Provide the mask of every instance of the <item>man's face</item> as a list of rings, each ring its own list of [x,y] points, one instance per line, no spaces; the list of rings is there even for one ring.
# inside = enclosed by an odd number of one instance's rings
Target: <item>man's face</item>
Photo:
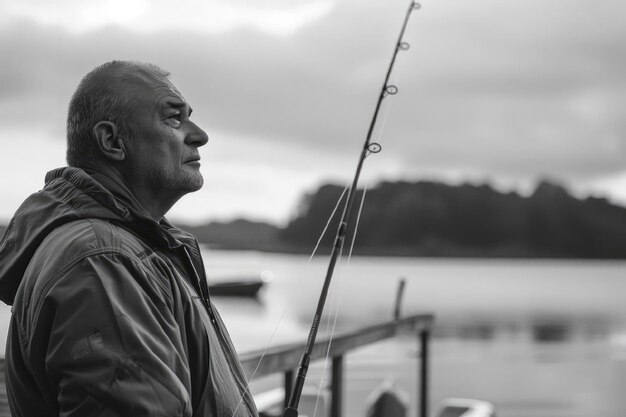
[[[134,126],[133,135],[125,143],[130,174],[128,180],[135,187],[141,187],[141,192],[148,193],[153,197],[176,200],[187,193],[199,190],[203,184],[203,178],[200,172],[200,156],[197,148],[206,144],[208,140],[206,133],[190,120],[191,108],[182,95],[170,81],[164,78],[150,77],[133,87],[129,93],[134,97],[137,104],[131,112],[131,122]]]

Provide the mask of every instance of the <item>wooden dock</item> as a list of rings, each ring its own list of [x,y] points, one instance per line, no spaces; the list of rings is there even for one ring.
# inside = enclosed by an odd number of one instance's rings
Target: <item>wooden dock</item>
[[[421,355],[417,371],[419,383],[418,390],[415,394],[418,401],[417,417],[428,417],[428,380],[429,346],[430,336],[435,317],[429,313],[401,318],[347,332],[333,337],[332,341],[328,338],[322,338],[317,340],[311,356],[311,361],[321,360],[327,357],[332,360],[330,390],[330,417],[342,417],[344,407],[343,400],[343,368],[344,356],[352,350],[405,333],[412,332],[416,334],[416,341],[419,345]],[[241,362],[247,375],[251,375],[256,367],[258,367],[253,379],[282,372],[284,379],[284,389],[286,393],[291,393],[293,383],[304,348],[305,342],[297,344],[282,345],[268,350],[264,356],[262,351],[251,352],[240,355]],[[259,359],[263,356],[263,360],[259,366]],[[285,398],[285,405],[289,399]]]
[[[358,329],[337,335],[331,340],[327,338],[319,338],[312,352],[311,361],[322,360],[328,357],[332,362],[330,382],[330,417],[341,417],[344,407],[343,400],[343,370],[344,356],[352,350],[380,341],[411,332],[415,333],[421,354],[417,370],[419,383],[415,394],[418,399],[417,417],[428,417],[429,359],[429,346],[430,336],[434,320],[434,316],[430,314],[424,314],[395,319],[390,321]],[[262,351],[247,352],[240,355],[241,362],[247,375],[251,375],[257,367],[254,379],[274,374],[283,374],[284,392],[290,393],[304,347],[304,343],[277,346],[270,349],[263,355]],[[0,417],[10,417],[4,377],[5,361],[3,357],[0,361]],[[263,356],[263,360],[259,365],[259,360]]]

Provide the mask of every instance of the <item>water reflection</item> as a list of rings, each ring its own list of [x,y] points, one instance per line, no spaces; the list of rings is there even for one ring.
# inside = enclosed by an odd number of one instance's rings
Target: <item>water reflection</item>
[[[462,316],[437,316],[433,337],[443,339],[452,339],[462,341],[480,341],[487,342],[507,339],[526,340],[530,343],[539,345],[579,342],[607,341],[611,336],[614,327],[613,318],[607,315],[590,314],[574,316],[555,315],[551,313],[537,314],[530,316],[517,316],[493,318],[469,313]]]
[[[493,338],[496,330],[496,327],[491,323],[479,323],[470,323],[462,327],[458,330],[457,337],[461,339],[480,340],[489,340]]]
[[[545,317],[533,323],[531,329],[533,340],[539,343],[554,343],[567,341],[570,337],[572,329],[572,323],[561,319],[556,319]]]

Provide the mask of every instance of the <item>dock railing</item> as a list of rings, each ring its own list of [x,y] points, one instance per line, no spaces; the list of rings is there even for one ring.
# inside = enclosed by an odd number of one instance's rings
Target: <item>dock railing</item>
[[[330,417],[342,417],[343,368],[344,356],[350,351],[401,334],[412,332],[416,334],[420,350],[420,358],[418,362],[417,417],[427,417],[428,413],[429,363],[429,341],[434,320],[434,316],[430,314],[423,314],[400,318],[336,335],[331,339],[321,337],[316,341],[310,361],[320,360],[328,358],[332,360],[330,384]],[[240,355],[241,362],[247,375],[254,375],[254,379],[279,373],[284,375],[285,406],[292,389],[297,368],[303,352],[305,343],[283,345],[269,348],[265,354],[261,351],[248,352]],[[262,356],[263,360],[259,363]]]

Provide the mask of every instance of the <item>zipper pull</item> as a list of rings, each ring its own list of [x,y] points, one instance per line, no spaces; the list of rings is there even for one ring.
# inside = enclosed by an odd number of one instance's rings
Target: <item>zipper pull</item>
[[[199,292],[202,299],[209,309],[210,311],[210,304],[208,298],[208,286],[206,282],[203,283],[196,269],[190,254],[187,248],[183,244],[183,249],[185,253],[188,262],[195,277],[196,283],[198,288],[197,288]]]

